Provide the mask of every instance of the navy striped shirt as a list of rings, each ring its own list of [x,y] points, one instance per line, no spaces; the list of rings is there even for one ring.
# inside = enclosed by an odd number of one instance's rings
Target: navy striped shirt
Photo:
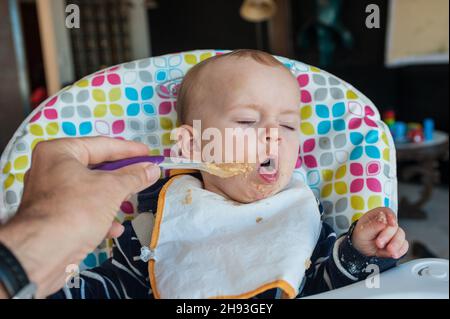
[[[122,236],[114,241],[112,257],[98,267],[81,272],[78,278],[67,283],[64,288],[48,298],[54,299],[144,299],[153,298],[148,271],[148,264],[140,259],[141,249],[141,244],[130,222],[124,222],[125,230]],[[380,273],[396,265],[397,259],[368,257],[361,254],[354,248],[351,242],[351,233],[356,221],[347,233],[338,238],[332,227],[322,222],[320,236],[310,259],[311,263],[306,272],[297,297],[303,297],[327,291],[345,286],[366,278],[372,273],[364,271],[368,265],[378,265]],[[138,198],[140,211],[147,211],[156,212],[157,198],[162,187],[168,180],[164,179],[139,194]],[[278,298],[282,295],[280,289],[271,289],[256,296],[255,298]],[[319,210],[322,216],[324,210],[318,200]]]

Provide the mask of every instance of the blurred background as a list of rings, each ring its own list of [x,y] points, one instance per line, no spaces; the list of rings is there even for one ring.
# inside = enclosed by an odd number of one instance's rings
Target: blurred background
[[[409,239],[415,243],[410,254],[417,257],[437,256],[447,258],[449,253],[448,222],[449,209],[448,188],[449,73],[448,66],[448,0],[0,0],[0,153],[23,120],[39,103],[65,86],[84,76],[106,67],[135,59],[194,49],[224,49],[253,48],[288,57],[323,68],[352,84],[373,101],[397,136],[398,150],[400,208],[401,224],[406,228]]]

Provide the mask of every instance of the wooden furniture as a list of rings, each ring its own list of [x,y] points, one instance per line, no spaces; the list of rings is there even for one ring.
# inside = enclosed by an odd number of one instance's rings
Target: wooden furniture
[[[405,167],[399,173],[399,177],[406,181],[414,177],[419,176],[423,187],[419,199],[413,202],[406,198],[401,198],[399,205],[399,218],[414,218],[419,219],[428,217],[423,207],[430,199],[432,194],[433,186],[440,181],[439,160],[448,160],[449,152],[449,140],[447,132],[435,131],[433,140],[420,143],[402,143],[396,144],[397,156],[398,163],[405,163]]]

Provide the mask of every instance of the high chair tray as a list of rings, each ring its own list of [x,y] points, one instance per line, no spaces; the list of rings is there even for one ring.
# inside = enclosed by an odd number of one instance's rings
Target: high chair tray
[[[444,259],[418,259],[400,265],[379,275],[379,285],[375,285],[377,280],[371,280],[363,281],[338,289],[308,297],[306,299],[409,299],[449,299],[449,261]]]

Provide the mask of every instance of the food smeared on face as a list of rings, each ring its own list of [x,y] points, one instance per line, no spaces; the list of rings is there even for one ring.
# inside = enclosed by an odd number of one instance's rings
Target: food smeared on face
[[[206,165],[208,172],[219,177],[223,178],[227,178],[239,175],[247,175],[253,171],[255,167],[255,165],[247,163],[206,163]]]

